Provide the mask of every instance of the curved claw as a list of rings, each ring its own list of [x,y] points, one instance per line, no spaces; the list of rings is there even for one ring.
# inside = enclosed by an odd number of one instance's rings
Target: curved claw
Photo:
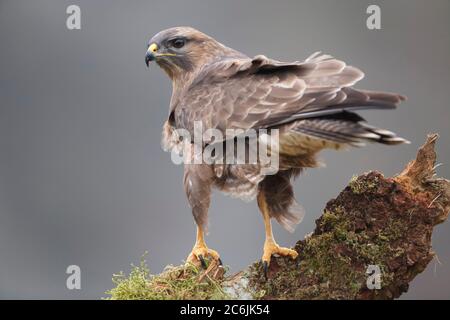
[[[201,265],[203,269],[207,269],[207,265],[205,260],[203,256],[204,255],[199,254],[201,255],[198,255],[198,257],[201,263]]]
[[[270,240],[265,242],[262,259],[263,263],[264,273],[266,280],[268,279],[268,270],[272,255],[287,256],[288,256],[295,260],[297,258],[298,254],[295,250],[288,248],[281,247],[272,240]]]
[[[218,253],[214,250],[208,248],[204,245],[195,245],[191,252],[188,256],[186,260],[186,262],[190,262],[199,267],[203,267],[201,268],[206,269],[208,268],[208,258],[210,258],[218,262],[219,262],[220,257]]]
[[[263,261],[263,269],[264,275],[266,282],[268,279],[268,266],[269,266],[267,261]]]

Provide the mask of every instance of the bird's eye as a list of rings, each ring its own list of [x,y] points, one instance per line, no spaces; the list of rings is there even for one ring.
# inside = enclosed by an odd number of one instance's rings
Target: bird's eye
[[[182,48],[185,44],[185,40],[183,39],[174,39],[171,44],[174,48],[178,49]]]

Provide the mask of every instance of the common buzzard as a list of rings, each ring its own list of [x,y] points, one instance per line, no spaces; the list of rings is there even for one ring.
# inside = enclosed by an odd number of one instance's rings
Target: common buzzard
[[[280,247],[275,241],[272,233],[271,218],[275,218],[283,227],[290,231],[300,222],[303,213],[300,206],[295,202],[291,180],[304,169],[318,166],[316,155],[325,148],[340,149],[347,146],[359,146],[367,142],[375,142],[392,145],[408,142],[389,131],[368,125],[355,111],[365,109],[393,109],[406,98],[399,94],[356,89],[352,86],[365,75],[358,69],[325,54],[315,53],[304,61],[282,62],[259,55],[251,58],[190,27],[176,27],[159,32],[150,40],[145,57],[146,64],[154,60],[172,80],[173,88],[168,118],[164,125],[163,136],[163,146],[168,150],[176,150],[184,154],[185,160],[194,157],[193,151],[186,151],[186,146],[192,146],[193,140],[183,141],[177,131],[182,130],[195,136],[195,122],[200,121],[204,129],[216,129],[227,137],[223,140],[203,141],[201,147],[202,151],[211,143],[217,144],[236,139],[237,135],[226,136],[226,129],[234,129],[244,134],[250,130],[279,129],[279,170],[274,174],[264,174],[260,163],[185,163],[184,170],[184,187],[197,227],[197,240],[187,260],[205,265],[204,257],[209,256],[220,261],[219,254],[206,246],[204,239],[211,191],[213,187],[227,193],[247,200],[256,198],[264,220],[266,237],[262,258],[265,273],[273,254],[296,258],[298,253],[292,249]]]

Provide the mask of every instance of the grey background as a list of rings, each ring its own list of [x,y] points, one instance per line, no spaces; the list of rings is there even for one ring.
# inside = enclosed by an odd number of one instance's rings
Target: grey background
[[[148,264],[155,274],[168,264],[179,264],[191,249],[195,236],[195,226],[182,189],[182,168],[171,163],[169,155],[160,149],[160,132],[167,113],[171,88],[169,80],[154,64],[149,71],[143,63],[147,40],[163,28],[188,24],[249,55],[263,54],[282,60],[304,59],[314,51],[322,50],[363,69],[367,76],[357,86],[361,88],[396,91],[408,96],[409,100],[396,111],[363,113],[371,123],[394,130],[412,141],[411,145],[392,147],[373,145],[348,152],[325,152],[322,156],[328,168],[307,171],[295,184],[297,198],[306,209],[307,215],[294,234],[288,234],[277,225],[274,230],[278,243],[290,246],[311,231],[326,201],[335,196],[354,174],[377,168],[388,176],[396,173],[412,158],[428,132],[440,132],[439,160],[445,164],[438,173],[448,177],[450,154],[449,116],[450,50],[450,4],[448,0],[408,1],[260,1],[2,1],[0,8],[0,298],[100,298],[111,285],[111,275],[121,270],[128,271],[131,262],[137,263],[144,252],[149,251]],[[264,238],[263,223],[255,203],[247,203],[215,193],[210,213],[210,233],[206,243],[220,252],[225,262],[235,271],[260,258]],[[424,273],[416,278],[404,298],[450,298],[450,230],[448,222],[436,228],[432,242],[442,264],[433,261]],[[382,31],[369,31],[365,26],[367,5],[378,3],[382,10]],[[82,290],[68,291],[65,286],[66,267],[71,264],[80,265],[82,274]],[[80,5],[82,12],[82,30],[66,30],[66,7],[70,4]]]

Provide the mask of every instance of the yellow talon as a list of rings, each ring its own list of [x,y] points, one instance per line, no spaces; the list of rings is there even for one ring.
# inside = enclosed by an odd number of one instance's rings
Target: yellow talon
[[[191,252],[187,258],[186,261],[195,265],[200,265],[204,268],[206,268],[206,264],[205,259],[206,257],[210,257],[215,260],[222,264],[220,257],[217,251],[208,248],[204,241],[203,235],[203,231],[198,226],[197,231],[197,239],[195,244]]]
[[[275,241],[273,237],[272,228],[270,219],[271,219],[264,194],[261,191],[258,195],[258,204],[260,208],[264,220],[266,239],[264,245],[263,254],[262,258],[264,275],[267,280],[268,278],[268,271],[272,255],[277,254],[281,256],[289,256],[293,259],[297,259],[298,253],[294,250],[279,246]]]
[[[265,241],[262,259],[263,262],[267,262],[268,266],[270,264],[271,256],[275,254],[277,254],[281,256],[288,256],[292,258],[292,259],[296,259],[298,255],[298,253],[294,250],[288,248],[282,247],[279,246],[276,242],[272,240]]]

